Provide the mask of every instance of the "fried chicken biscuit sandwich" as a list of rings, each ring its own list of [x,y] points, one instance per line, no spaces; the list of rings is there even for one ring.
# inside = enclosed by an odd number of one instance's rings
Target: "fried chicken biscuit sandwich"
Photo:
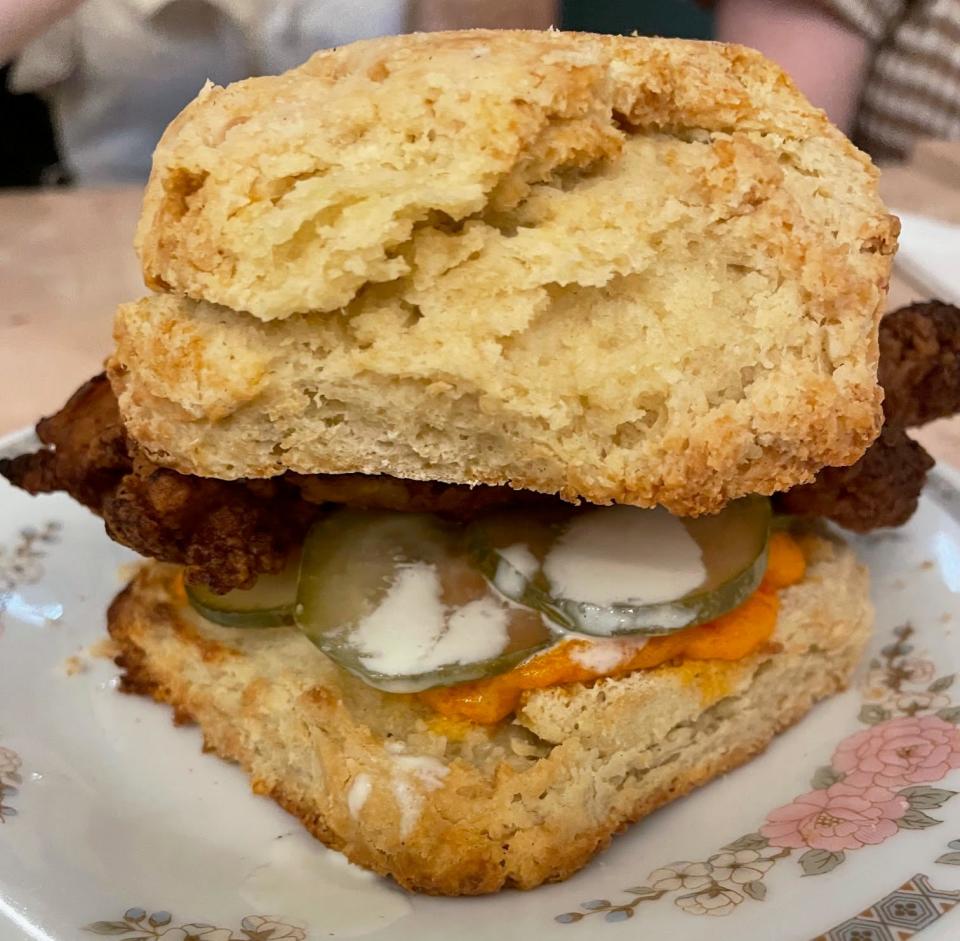
[[[151,295],[119,308],[109,368],[38,429],[45,448],[5,463],[3,473],[33,493],[65,489],[104,518],[110,536],[151,558],[108,613],[127,690],[151,695],[201,726],[207,747],[247,769],[256,792],[271,795],[327,844],[411,889],[456,896],[562,879],[580,868],[625,825],[756,754],[781,730],[847,683],[871,627],[866,574],[842,541],[783,512],[834,515],[860,530],[906,519],[930,461],[888,414],[885,450],[859,479],[873,487],[865,503],[846,467],[859,461],[882,428],[877,335],[898,227],[876,196],[876,170],[770,62],[743,47],[563,33],[468,32],[383,38],[321,53],[290,73],[206,89],[172,124],[157,149],[136,242]],[[878,501],[894,466],[905,497]]]

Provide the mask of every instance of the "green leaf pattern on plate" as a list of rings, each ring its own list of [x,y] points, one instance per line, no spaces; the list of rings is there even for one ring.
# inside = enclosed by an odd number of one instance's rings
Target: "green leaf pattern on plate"
[[[270,916],[258,915],[245,916],[237,930],[205,923],[172,924],[173,916],[164,910],[148,914],[143,908],[131,908],[126,911],[121,919],[96,921],[85,926],[84,930],[92,934],[115,937],[123,941],[153,941],[158,938],[167,941],[306,941],[307,934],[303,927],[287,923]]]
[[[3,616],[11,594],[16,588],[38,582],[44,575],[43,560],[47,553],[47,547],[58,542],[61,529],[61,523],[51,521],[38,528],[28,527],[21,530],[14,545],[9,548],[0,544],[0,635],[3,630]]]
[[[44,575],[43,560],[47,553],[47,547],[58,542],[62,524],[51,520],[39,528],[27,527],[19,532],[16,542],[9,548],[0,544],[0,636],[3,632],[5,610],[15,589],[38,582]],[[9,802],[22,782],[20,777],[21,757],[9,747],[0,746],[0,824],[16,815],[16,810]]]

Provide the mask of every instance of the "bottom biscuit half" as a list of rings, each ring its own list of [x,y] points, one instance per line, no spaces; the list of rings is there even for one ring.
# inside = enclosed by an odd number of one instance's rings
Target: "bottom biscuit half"
[[[254,792],[268,795],[300,819],[314,835],[355,862],[416,891],[446,895],[479,895],[510,886],[526,889],[566,878],[586,864],[617,832],[666,803],[748,760],[820,700],[846,686],[867,640],[872,619],[867,574],[844,544],[819,537],[807,537],[808,572],[802,583],[783,590],[774,640],[759,652],[735,662],[689,661],[601,681],[530,692],[514,719],[491,728],[441,720],[415,697],[382,693],[343,673],[293,628],[241,630],[218,627],[195,615],[186,605],[177,568],[154,563],[146,565],[109,608],[109,630],[119,647],[124,688],[172,705],[176,720],[198,723],[207,749],[242,766],[251,777]]]

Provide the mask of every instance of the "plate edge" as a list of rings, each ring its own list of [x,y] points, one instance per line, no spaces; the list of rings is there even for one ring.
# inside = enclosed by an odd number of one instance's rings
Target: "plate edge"
[[[32,427],[27,426],[0,437],[0,458],[9,458],[41,445],[42,443]]]

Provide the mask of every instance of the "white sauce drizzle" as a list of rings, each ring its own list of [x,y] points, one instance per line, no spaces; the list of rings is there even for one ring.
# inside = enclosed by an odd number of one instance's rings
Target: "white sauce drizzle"
[[[500,557],[493,581],[494,586],[507,597],[517,597],[521,596],[527,584],[539,568],[539,562],[528,547],[522,544],[515,544],[504,549],[497,551]]]
[[[543,568],[554,596],[600,606],[608,606],[614,603],[653,604],[674,600],[697,588],[707,577],[701,550],[680,520],[661,508],[646,510],[625,506],[612,506],[592,511],[576,517],[557,541],[544,561]]]
[[[572,646],[569,657],[579,665],[600,675],[608,674],[619,666],[630,656],[646,645],[646,638],[614,638],[597,640],[590,638],[585,646],[579,645]]]
[[[537,572],[540,563],[527,545],[518,543],[499,551],[499,555],[509,563],[528,580]]]
[[[614,608],[592,607],[584,606],[579,613],[579,623],[588,633],[584,636],[592,636],[610,634],[633,629],[636,625],[633,619]],[[695,611],[682,605],[665,604],[656,608],[656,627],[673,631],[686,626],[695,619]]]
[[[284,921],[323,927],[324,937],[328,933],[339,938],[356,937],[376,933],[381,936],[384,929],[411,913],[412,905],[407,894],[372,873],[350,863],[342,854],[328,849],[304,832],[292,832],[272,841],[258,857],[263,861],[249,873],[239,888],[239,894],[252,911],[283,913]]]
[[[388,748],[395,756],[392,760],[396,769],[393,778],[391,788],[401,816],[400,825],[400,838],[406,838],[412,831],[421,815],[424,799],[422,791],[431,792],[441,787],[444,780],[450,769],[439,760],[430,756],[398,754],[403,751],[403,743],[388,743]]]
[[[394,762],[400,772],[405,773],[419,780],[427,790],[432,791],[441,787],[443,780],[449,772],[448,767],[438,759],[431,756],[415,755],[404,755],[393,758]]]
[[[350,816],[354,819],[358,819],[361,812],[370,794],[372,788],[370,777],[365,773],[360,773],[353,781],[349,790],[347,798],[347,803]]]
[[[392,791],[401,816],[400,823],[400,836],[404,839],[410,835],[420,816],[422,810],[423,798],[415,789],[411,781],[405,778],[395,778],[392,783]]]
[[[403,567],[378,607],[350,632],[349,640],[355,647],[366,670],[392,676],[405,676],[429,672],[451,664],[467,664],[495,657],[502,653],[509,643],[509,608],[490,594],[452,610],[442,603],[439,576],[435,566],[420,561]]]

